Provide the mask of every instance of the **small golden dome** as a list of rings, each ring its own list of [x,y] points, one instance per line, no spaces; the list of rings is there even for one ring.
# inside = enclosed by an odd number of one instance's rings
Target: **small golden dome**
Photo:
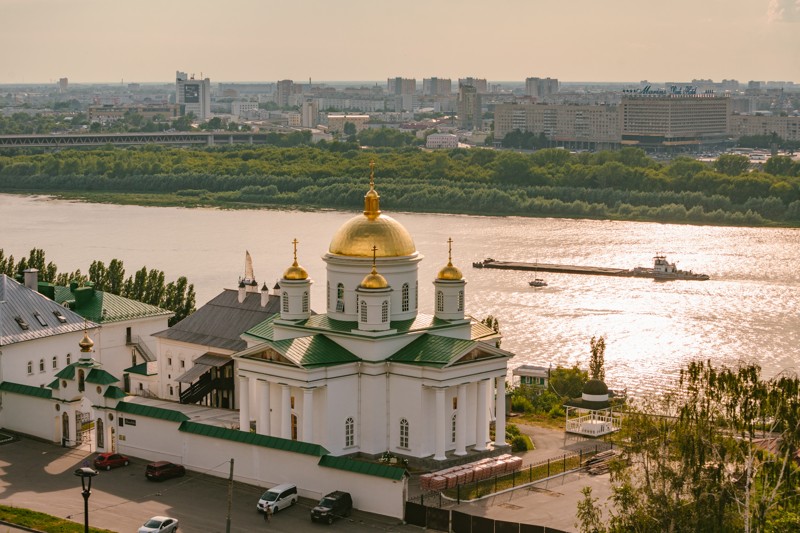
[[[448,263],[448,265],[442,268],[437,275],[437,279],[442,280],[461,280],[463,277],[462,272],[456,267],[451,264],[453,263]]]
[[[292,241],[294,248],[294,260],[292,265],[288,268],[286,270],[283,275],[283,279],[290,280],[304,280],[308,279],[308,274],[306,270],[301,266],[299,266],[297,259],[297,244],[300,242],[295,239]]]
[[[442,280],[461,280],[463,277],[462,272],[456,267],[452,263],[452,238],[448,238],[448,264],[440,270],[437,276],[437,279]]]
[[[374,265],[371,273],[366,276],[361,282],[360,287],[368,289],[384,289],[390,287],[387,281],[382,275],[378,273]]]
[[[94,343],[88,335],[88,331],[84,330],[84,335],[82,339],[79,343],[80,348],[83,353],[91,352],[94,345]]]

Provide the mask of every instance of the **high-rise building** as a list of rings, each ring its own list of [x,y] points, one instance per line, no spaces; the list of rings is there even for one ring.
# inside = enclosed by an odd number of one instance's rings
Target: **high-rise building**
[[[423,78],[423,95],[428,96],[447,96],[451,94],[452,90],[452,86],[451,79],[447,78],[448,79],[432,77],[432,78]]]
[[[460,85],[458,96],[458,128],[466,130],[473,130],[480,129],[482,116],[481,105],[481,97],[475,86],[469,85]]]
[[[275,101],[280,108],[285,108],[289,106],[289,97],[294,91],[294,85],[293,80],[279,80],[276,85]]]
[[[532,97],[541,98],[557,93],[559,88],[559,84],[558,79],[546,78],[531,77],[526,79],[525,86],[525,94]]]
[[[472,77],[468,77],[466,78],[461,78],[458,80],[459,86],[466,85],[473,86],[479,94],[484,94],[488,93],[488,84],[486,79],[480,79]]]
[[[193,113],[197,120],[202,122],[210,118],[211,112],[211,99],[210,78],[196,80],[193,74],[190,78],[185,72],[176,71],[176,102],[184,107],[184,114]]]
[[[59,92],[63,93],[67,91],[68,89],[68,78],[64,77],[65,78],[60,78],[58,84]]]
[[[301,126],[305,128],[313,128],[317,126],[319,122],[319,105],[317,100],[313,98],[308,97],[303,100],[301,108]]]
[[[397,77],[387,79],[387,92],[391,95],[404,95],[408,94],[413,95],[416,91],[416,79],[412,78],[412,79]]]

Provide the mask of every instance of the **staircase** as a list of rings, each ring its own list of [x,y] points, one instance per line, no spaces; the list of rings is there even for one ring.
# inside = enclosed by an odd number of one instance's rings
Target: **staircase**
[[[138,336],[127,339],[126,345],[130,346],[136,350],[137,354],[146,362],[151,362],[156,361],[156,357],[150,350],[145,343],[141,342],[140,336]]]
[[[199,379],[188,388],[180,393],[180,403],[185,404],[194,404],[199,402],[207,395],[214,390],[214,385],[210,373],[207,373],[202,375]]]

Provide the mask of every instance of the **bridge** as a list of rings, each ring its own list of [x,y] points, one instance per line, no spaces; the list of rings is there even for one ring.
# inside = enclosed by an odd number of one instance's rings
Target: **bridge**
[[[238,132],[159,132],[157,133],[122,133],[74,134],[52,134],[0,135],[0,148],[13,148],[30,147],[51,148],[92,147],[109,145],[120,146],[130,146],[151,144],[181,146],[249,145],[267,144],[267,133]]]

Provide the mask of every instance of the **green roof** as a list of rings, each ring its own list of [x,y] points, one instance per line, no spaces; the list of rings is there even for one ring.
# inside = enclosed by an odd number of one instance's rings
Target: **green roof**
[[[329,453],[326,449],[316,444],[286,439],[216,426],[207,425],[195,422],[184,421],[178,430],[208,437],[221,439],[290,452],[321,457]]]
[[[74,379],[75,373],[75,368],[73,364],[70,364],[57,373],[56,376],[58,378],[71,380]]]
[[[2,391],[31,396],[48,399],[52,399],[52,390],[46,388],[27,385],[5,381],[0,384],[0,391]]]
[[[113,383],[121,381],[115,377],[111,374],[104,370],[96,368],[93,368],[88,374],[86,378],[86,382],[91,383],[103,385],[107,385]]]
[[[118,387],[114,386],[109,386],[106,391],[104,395],[105,398],[118,399],[125,398],[126,394],[123,390]]]
[[[346,457],[338,457],[326,455],[320,458],[318,465],[365,475],[385,478],[395,480],[400,480],[405,476],[406,472],[404,468],[396,467],[356,460]]]
[[[388,359],[389,361],[428,366],[444,367],[454,362],[471,350],[480,345],[475,341],[427,334],[420,337],[401,349]]]
[[[56,379],[51,382],[51,383],[47,385],[48,388],[56,390],[60,389],[60,381],[57,377]]]
[[[273,315],[270,317],[246,331],[245,334],[257,337],[261,339],[268,340],[273,340],[273,320],[280,315]]]
[[[178,411],[128,402],[119,401],[116,407],[116,411],[127,413],[133,415],[138,415],[170,421],[178,423],[189,420],[189,417]]]
[[[60,304],[71,301],[70,308],[82,317],[97,323],[108,323],[136,318],[169,315],[173,312],[161,308],[107,292],[81,287],[77,291],[86,291],[87,297],[76,297],[76,293],[72,292],[69,287],[55,286],[55,301]]]
[[[334,319],[325,314],[317,314],[303,320],[293,322],[287,326],[315,330],[321,333],[341,333],[361,335],[358,329],[358,321],[343,321]],[[390,330],[395,330],[397,335],[417,331],[422,331],[436,328],[452,326],[452,322],[436,318],[431,315],[419,314],[413,319],[398,321],[391,321]],[[273,321],[281,319],[278,314],[249,329],[245,334],[271,341],[273,337]]]
[[[122,371],[129,373],[137,374],[147,376],[154,375],[158,374],[156,365],[154,363],[156,362],[146,362],[127,368]]]
[[[261,353],[267,350],[274,350],[296,365],[305,368],[310,368],[350,363],[361,360],[349,351],[322,335],[312,335],[312,336],[276,341],[269,341],[240,352],[241,356],[245,358],[259,359]]]

